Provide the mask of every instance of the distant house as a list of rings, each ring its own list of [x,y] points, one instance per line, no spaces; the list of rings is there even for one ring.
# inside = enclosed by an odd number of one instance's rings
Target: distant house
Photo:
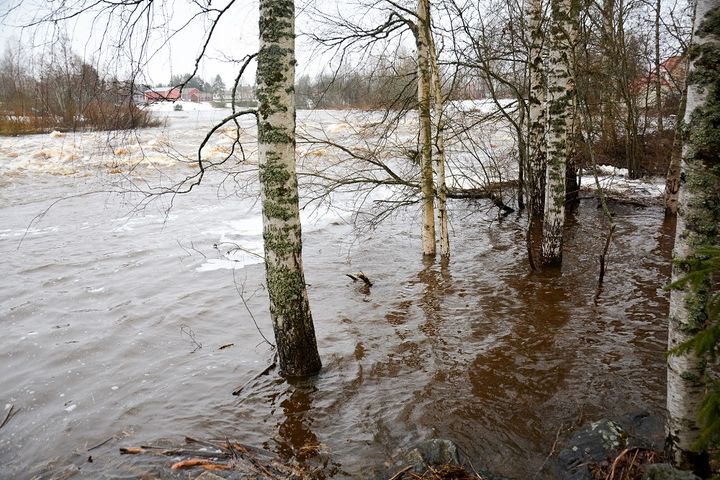
[[[660,65],[660,71],[662,86],[668,89],[668,91],[680,94],[684,91],[687,74],[687,64],[685,56],[673,56]]]
[[[144,97],[145,103],[150,104],[158,102],[167,101],[175,101],[180,100],[181,96],[180,87],[174,87],[169,89],[165,88],[166,89],[149,89],[144,92]]]
[[[213,100],[213,93],[203,92],[198,89],[193,87],[188,89],[183,89],[181,96],[182,101],[195,102],[204,102]]]
[[[180,100],[190,102],[197,102],[212,101],[213,97],[212,93],[203,92],[197,88],[185,88],[181,91],[180,87],[175,87],[171,88],[163,88],[149,89],[143,92],[145,103],[149,104],[158,102],[167,101],[174,102]]]
[[[641,78],[636,83],[636,90],[638,95],[647,99],[647,106],[651,106],[655,104],[655,91],[656,85],[659,79],[662,96],[667,99],[672,98],[679,98],[684,90],[687,74],[687,64],[685,56],[673,56],[661,63],[659,70],[653,71]]]

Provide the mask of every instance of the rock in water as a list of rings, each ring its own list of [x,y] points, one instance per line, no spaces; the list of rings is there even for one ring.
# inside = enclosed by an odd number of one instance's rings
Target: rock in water
[[[564,480],[593,480],[587,465],[605,461],[627,446],[627,433],[616,423],[610,420],[604,419],[592,423],[575,432],[568,441],[565,448],[558,454],[558,477]]]
[[[405,456],[405,461],[407,465],[412,465],[415,473],[424,473],[430,466],[451,464],[454,465],[460,465],[460,459],[457,447],[452,441],[440,439],[431,439],[423,442],[408,452]]]
[[[207,471],[202,473],[197,477],[196,476],[195,480],[225,480],[225,478],[210,472]]]

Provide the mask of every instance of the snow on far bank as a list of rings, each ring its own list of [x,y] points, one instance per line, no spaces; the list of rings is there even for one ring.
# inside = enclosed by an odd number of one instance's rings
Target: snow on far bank
[[[662,177],[657,177],[638,179],[628,179],[628,170],[607,165],[601,165],[597,167],[598,180],[602,189],[607,194],[641,202],[650,203],[656,203],[663,199],[666,179]],[[583,172],[581,179],[581,189],[588,191],[596,191],[596,186],[595,179],[591,172]]]
[[[454,109],[464,112],[472,112],[474,111],[484,113],[491,113],[499,110],[498,105],[503,108],[505,108],[511,105],[515,102],[515,99],[508,98],[510,99],[481,99],[471,100],[473,99],[449,101],[449,105]]]
[[[178,101],[174,102],[166,101],[149,104],[145,108],[148,110],[154,112],[166,112],[175,111],[175,107],[179,105],[182,109],[182,111],[200,111],[213,110],[215,109],[210,102],[196,102]]]

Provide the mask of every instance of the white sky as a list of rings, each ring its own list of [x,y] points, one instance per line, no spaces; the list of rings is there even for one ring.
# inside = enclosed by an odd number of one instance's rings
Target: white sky
[[[59,36],[67,36],[71,41],[73,51],[89,63],[99,66],[101,72],[115,74],[120,78],[128,78],[131,62],[137,64],[136,54],[140,51],[140,41],[145,38],[136,31],[131,40],[119,38],[120,26],[128,26],[127,18],[121,18],[116,15],[112,18],[95,10],[56,24],[46,23],[30,28],[19,28],[41,18],[59,1],[25,0],[0,0],[0,15],[10,11],[0,23],[0,51],[10,44],[21,44],[24,55],[47,55]],[[194,16],[200,10],[192,0],[167,0],[153,3],[152,21],[147,52],[143,61],[141,81],[154,85],[169,82],[171,75],[191,72],[211,24],[208,15]],[[245,55],[256,52],[258,43],[258,0],[236,0],[235,4],[222,18],[215,29],[212,39],[198,70],[198,76],[211,83],[218,73],[228,87],[233,83],[240,66],[231,60],[241,60]],[[298,63],[296,75],[315,74],[328,66],[329,58],[320,58],[307,39],[299,35],[296,48]],[[305,9],[298,3],[297,32],[307,31],[311,20],[304,13]],[[254,65],[243,77],[243,84],[251,84],[254,80]],[[212,0],[212,7],[221,9],[229,0]],[[92,2],[83,0],[63,3],[74,5]],[[142,33],[146,32],[144,19]],[[111,25],[105,30],[109,19]]]

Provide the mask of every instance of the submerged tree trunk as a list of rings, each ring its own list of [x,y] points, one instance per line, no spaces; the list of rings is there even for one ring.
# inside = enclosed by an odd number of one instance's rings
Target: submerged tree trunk
[[[681,280],[690,271],[694,259],[702,255],[701,248],[718,245],[720,236],[720,126],[717,121],[720,111],[720,66],[717,62],[720,52],[720,0],[698,0],[693,44],[690,50],[691,61],[685,119],[688,135],[683,151],[681,183],[678,204],[678,216],[673,265],[673,281]],[[673,463],[684,468],[691,468],[701,475],[707,473],[707,452],[694,452],[694,444],[699,439],[698,411],[706,390],[707,380],[705,360],[692,351],[669,356],[667,373],[668,447]],[[668,348],[672,349],[684,343],[700,330],[707,319],[706,305],[713,290],[712,279],[707,274],[697,283],[690,283],[671,292],[668,343]]]
[[[562,241],[565,217],[566,183],[566,167],[568,152],[568,127],[572,121],[574,88],[574,79],[572,74],[570,33],[573,28],[572,23],[572,7],[571,0],[552,0],[552,17],[550,41],[550,52],[548,66],[548,96],[547,166],[546,171],[543,235],[541,249],[541,265],[546,266],[560,265],[562,260]]]
[[[432,83],[434,98],[434,113],[436,122],[435,143],[436,148],[437,182],[438,214],[438,220],[440,224],[440,249],[442,257],[449,258],[450,254],[449,229],[447,211],[447,189],[445,169],[445,163],[444,126],[445,122],[444,113],[444,105],[440,75],[437,59],[437,52],[431,31],[428,36],[429,44],[429,59],[432,75]]]
[[[430,30],[429,26],[430,10],[429,0],[419,0],[417,10],[418,19],[417,24],[416,40],[418,61],[418,107],[421,175],[422,215],[422,242],[423,254],[427,256],[435,256],[436,252],[434,210],[434,184],[432,158],[432,131],[430,111],[430,93],[431,73],[429,63],[429,40]]]
[[[294,69],[295,61],[294,0],[260,0],[260,49],[257,57],[258,139],[258,150],[263,218],[263,231],[267,284],[270,300],[270,309],[281,371],[288,376],[305,376],[318,372],[321,366],[303,271],[301,233],[297,179],[295,168],[295,132]]]

